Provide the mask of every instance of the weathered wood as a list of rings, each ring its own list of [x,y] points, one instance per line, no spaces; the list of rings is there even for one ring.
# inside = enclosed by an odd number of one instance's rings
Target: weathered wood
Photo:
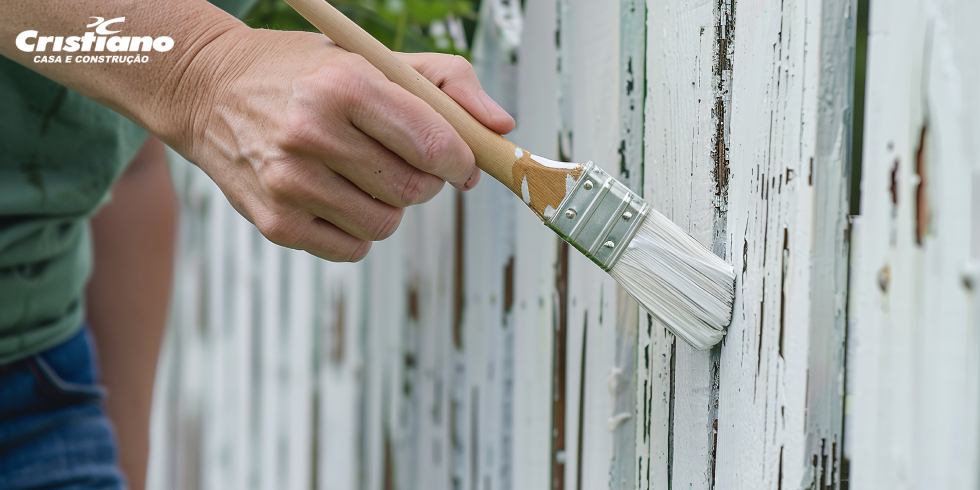
[[[314,490],[353,490],[358,489],[359,445],[362,422],[360,404],[363,387],[363,357],[361,350],[363,307],[363,287],[360,267],[353,264],[324,264],[319,277],[319,309],[317,349],[318,387],[316,392],[318,413],[316,439],[314,445],[317,455]]]
[[[644,129],[644,197],[655,208],[687,230],[703,244],[712,245],[716,215],[715,201],[719,199],[712,171],[716,166],[711,154],[718,122],[713,119],[717,91],[722,81],[714,78],[714,61],[717,56],[716,5],[706,2],[690,7],[686,2],[647,1],[646,118]],[[646,440],[638,440],[646,456],[648,468],[638,468],[641,475],[649,474],[639,488],[659,489],[672,485],[676,488],[710,488],[712,435],[709,409],[712,392],[712,352],[696,352],[683,341],[676,341],[656,319],[649,319],[643,329],[642,345],[650,388],[638,406],[646,412]]]
[[[648,1],[648,31],[645,196],[655,206],[737,267],[739,291],[733,321],[723,345],[708,353],[693,352],[683,343],[667,342],[649,362],[646,382],[663,377],[638,405],[649,412],[647,439],[637,441],[650,460],[666,462],[651,473],[678,488],[751,488],[808,487],[816,480],[835,486],[840,445],[840,392],[842,369],[842,303],[825,311],[846,290],[840,274],[846,264],[844,176],[848,120],[850,66],[846,61],[853,42],[850,6],[837,3],[718,2],[696,6]],[[643,350],[664,334],[655,324],[640,342]],[[810,161],[818,162],[816,187],[811,187]],[[819,230],[820,241],[807,238]],[[826,139],[838,145],[819,146]],[[811,267],[820,273],[811,279]]]
[[[358,264],[329,264],[267,243],[231,209],[202,173],[186,164],[175,168],[184,207],[174,313],[157,391],[151,488],[486,489],[827,488],[839,485],[840,468],[846,204],[853,5],[843,0],[784,2],[765,0],[690,2],[675,0],[527,0],[523,42],[514,50],[514,6],[484,1],[473,57],[487,92],[518,117],[513,141],[548,158],[593,160],[643,193],[650,203],[737,267],[739,292],[733,323],[721,347],[698,353],[639,310],[603,271],[560,242],[500,185],[488,180],[469,193],[443,192],[427,205],[408,209],[399,231]],[[933,200],[935,236],[962,221],[952,202],[970,194],[962,175],[942,181],[944,167],[933,182],[958,182]],[[929,368],[951,381],[926,387],[904,377],[904,396],[921,392],[939,400],[975,379],[952,372],[952,362]],[[969,77],[929,87],[940,109],[974,125],[964,109],[949,102]],[[947,347],[910,328],[892,342],[923,346],[922,359],[937,359]],[[945,155],[969,155],[968,128],[935,144]],[[869,357],[863,376],[877,376],[899,358]],[[960,230],[933,253],[961,253]],[[880,421],[881,432],[908,420],[901,409]],[[855,445],[855,461],[879,440],[877,431]],[[951,431],[944,421],[927,440],[938,446]],[[968,41],[963,26],[934,31]],[[946,414],[939,403],[922,404],[926,414]],[[882,392],[871,403],[909,399]],[[864,241],[871,259],[881,243]],[[860,415],[867,420],[879,405],[868,405]],[[957,359],[979,363],[960,349]],[[880,167],[867,179],[888,177]]]
[[[560,320],[557,309],[560,305],[556,280],[559,269],[559,241],[552,231],[541,225],[539,221],[516,205],[515,211],[514,302],[513,322],[515,335],[515,378],[513,420],[514,442],[513,447],[514,489],[532,488],[545,489],[552,488],[554,386],[553,371],[555,334]],[[557,10],[554,0],[528,0],[525,5],[525,26],[517,61],[515,100],[517,128],[512,135],[513,141],[544,156],[558,155],[558,108],[555,34]]]
[[[980,484],[978,405],[980,326],[976,309],[978,247],[980,176],[980,99],[975,88],[980,77],[975,50],[980,38],[974,22],[980,12],[977,2],[932,0],[876,1],[871,1],[867,72],[867,89],[860,216],[855,219],[849,309],[847,454],[850,460],[852,488],[977,488]]]

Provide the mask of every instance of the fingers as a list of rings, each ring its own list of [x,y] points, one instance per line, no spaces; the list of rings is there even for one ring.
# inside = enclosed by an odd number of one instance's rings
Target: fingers
[[[398,53],[399,56],[451,97],[485,126],[501,134],[507,134],[515,128],[515,120],[485,93],[469,62],[461,56],[431,53]]]
[[[257,227],[267,239],[279,245],[307,252],[320,258],[334,262],[358,262],[367,255],[371,247],[371,242],[354,237],[333,224],[320,218],[304,213],[292,213],[284,215],[271,215],[255,223]]]
[[[296,245],[304,241],[294,221],[294,216],[309,216],[321,218],[358,240],[375,241],[386,239],[398,228],[404,210],[373,198],[346,179],[319,162],[303,158],[297,158],[276,163],[263,168],[258,175],[265,196],[269,196],[268,200],[258,205],[261,209],[248,211],[258,229],[271,240],[293,248],[303,248]]]
[[[330,168],[337,172],[366,193],[392,206],[403,207],[424,203],[432,199],[444,186],[444,180],[411,165],[379,142],[355,128],[351,127],[340,135],[327,135],[336,140],[332,145],[337,151],[329,163]]]
[[[359,56],[346,80],[341,81],[343,90],[341,96],[345,99],[342,107],[352,124],[418,169],[438,177],[457,186],[463,186],[471,177],[475,170],[475,159],[470,149],[450,124],[423,101],[387,79]]]

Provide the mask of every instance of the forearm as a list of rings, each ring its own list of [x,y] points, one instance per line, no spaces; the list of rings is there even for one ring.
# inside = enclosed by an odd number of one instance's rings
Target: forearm
[[[84,0],[69,2],[57,0],[0,0],[5,19],[0,25],[0,54],[5,56],[117,111],[168,141],[188,136],[195,119],[194,111],[215,87],[223,49],[213,49],[212,44],[230,31],[247,29],[241,22],[204,0],[176,0],[157,2],[116,0],[112,1]],[[169,37],[173,39],[173,47],[167,51],[110,52],[106,46],[100,53],[91,39],[96,36]],[[148,63],[35,63],[34,58],[39,55],[147,55]],[[89,42],[83,44],[79,51],[69,52],[61,42],[57,53],[53,40],[38,51],[42,36],[64,37],[87,35]],[[109,20],[125,16],[125,21],[106,26],[105,31],[121,31],[105,35],[95,32],[97,27],[85,28],[96,20],[95,15]],[[37,31],[37,37],[22,40],[22,45],[30,44],[29,52],[17,48],[17,36],[25,31]]]
[[[94,273],[86,291],[88,319],[97,342],[103,384],[108,388],[107,411],[116,428],[121,466],[133,490],[141,490],[144,486],[149,445],[149,424],[155,369],[167,312],[173,266],[176,213],[176,200],[170,182],[162,143],[151,137],[113,189],[113,200],[92,219],[95,260]]]

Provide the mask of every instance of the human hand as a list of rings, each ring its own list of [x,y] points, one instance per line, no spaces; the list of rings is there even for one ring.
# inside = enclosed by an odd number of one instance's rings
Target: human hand
[[[472,152],[446,120],[421,100],[387,79],[360,56],[346,52],[320,34],[255,30],[242,26],[231,29],[207,45],[195,57],[170,99],[181,102],[158,132],[164,140],[207,173],[217,183],[233,206],[272,242],[334,261],[359,261],[369,252],[371,242],[389,237],[399,225],[405,207],[431,200],[447,181],[463,191],[473,188],[481,177]],[[436,54],[402,54],[403,59],[447,93],[488,128],[503,134],[513,129],[515,121],[483,92],[470,64],[462,57]]]

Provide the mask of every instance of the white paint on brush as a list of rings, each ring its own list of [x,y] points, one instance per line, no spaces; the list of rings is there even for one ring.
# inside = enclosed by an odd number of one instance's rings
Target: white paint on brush
[[[526,204],[530,204],[529,185],[528,187],[527,176],[525,175],[522,180],[521,188],[521,192],[522,198]]]
[[[522,158],[523,156],[523,150],[519,147],[515,147],[515,158],[518,159]]]
[[[571,163],[560,162],[541,157],[533,154],[529,157],[536,162],[546,167],[557,169],[568,170],[574,170],[579,168],[579,164]]]
[[[708,349],[724,337],[724,328],[730,323],[734,294],[734,269],[657,211],[651,210],[625,252],[610,273],[645,309],[665,324],[676,335],[682,338],[697,349]]]

